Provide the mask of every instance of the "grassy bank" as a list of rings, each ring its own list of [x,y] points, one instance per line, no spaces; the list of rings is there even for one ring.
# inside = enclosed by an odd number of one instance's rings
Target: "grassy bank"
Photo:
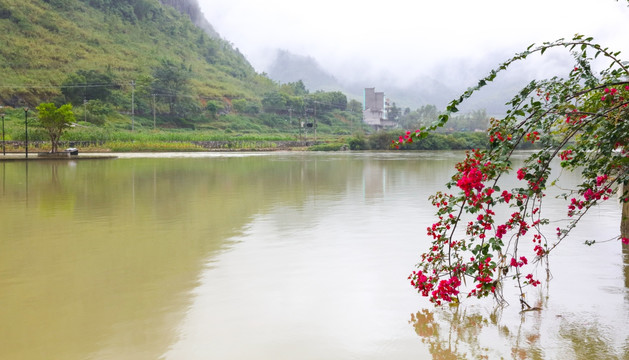
[[[125,125],[121,126],[111,123],[101,126],[80,122],[65,131],[61,138],[61,147],[77,147],[82,152],[137,152],[212,151],[220,150],[225,151],[294,149],[307,149],[317,151],[364,150],[391,150],[391,141],[404,134],[404,130],[398,130],[370,132],[362,126],[347,127],[343,132],[337,127],[323,124],[318,128],[316,142],[313,129],[297,129],[293,128],[277,129],[266,127],[258,132],[235,132],[230,129],[167,129],[163,128],[151,129],[138,124],[133,131]],[[445,134],[436,133],[421,141],[403,146],[401,150],[459,150],[485,147],[487,143],[486,133],[481,132],[461,132]],[[26,137],[26,118],[23,109],[3,108],[6,114],[4,124],[4,139],[8,142],[7,150],[11,152],[24,152],[23,143]],[[28,126],[29,152],[42,152],[51,150],[47,134],[42,128],[37,126],[38,120],[29,113]]]

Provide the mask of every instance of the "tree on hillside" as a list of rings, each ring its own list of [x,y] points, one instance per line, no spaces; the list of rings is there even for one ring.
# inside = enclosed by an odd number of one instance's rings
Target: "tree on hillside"
[[[160,13],[160,9],[154,2],[143,0],[89,0],[84,1],[91,6],[110,14],[115,14],[125,20],[135,24],[139,19],[148,18],[153,19],[156,14]]]
[[[362,109],[363,105],[360,101],[353,99],[352,99],[348,101],[347,110],[358,113],[362,112]]]
[[[389,106],[387,108],[387,119],[391,121],[398,121],[402,113],[402,109],[398,107],[397,106],[395,102],[394,102]]]
[[[439,113],[435,105],[427,104],[429,105],[424,105],[417,109],[413,111],[408,110],[403,113],[399,122],[404,128],[410,128],[414,126],[419,127],[423,126],[423,125],[432,123],[438,119]]]
[[[261,101],[264,111],[268,113],[278,113],[278,114],[286,112],[288,109],[287,103],[289,99],[289,95],[276,91],[265,93]]]
[[[94,70],[79,70],[75,73],[68,75],[61,85],[61,91],[67,101],[75,105],[83,104],[83,100],[99,100],[104,102],[108,102],[111,96],[112,90],[119,87],[115,82],[114,75],[108,71],[104,73]]]
[[[309,108],[316,109],[318,113],[330,111],[335,110],[346,110],[348,101],[346,95],[339,91],[334,91],[328,92],[322,91],[318,91],[310,95],[305,98],[305,105]]]
[[[59,140],[64,131],[68,128],[75,119],[74,113],[72,111],[72,104],[67,104],[63,105],[58,108],[52,103],[42,103],[37,107],[40,126],[44,128],[48,134],[52,145],[51,153],[57,152]]]
[[[308,95],[309,92],[305,86],[305,85],[302,80],[298,80],[297,82],[293,82],[280,85],[280,91],[286,94],[293,96],[303,96]]]
[[[396,145],[425,139],[430,133],[446,125],[458,106],[475,92],[490,83],[513,63],[554,48],[567,49],[573,55],[574,65],[567,69],[565,76],[528,83],[508,104],[511,108],[502,120],[493,119],[488,130],[489,142],[486,150],[473,150],[456,167],[456,173],[447,184],[448,192],[439,192],[430,198],[439,218],[426,232],[433,241],[429,250],[422,254],[418,269],[409,276],[413,288],[436,304],[459,301],[461,295],[480,297],[492,296],[500,302],[505,301],[502,294],[505,282],[511,279],[519,287],[522,310],[529,309],[524,296],[526,288],[539,286],[541,280],[534,275],[532,268],[541,264],[548,266],[548,257],[569,234],[589,209],[610,198],[620,190],[620,202],[629,204],[629,192],[625,186],[629,181],[629,69],[617,53],[594,43],[592,39],[577,34],[574,38],[530,47],[502,64],[459,98],[451,102],[435,124],[401,136]],[[567,189],[561,198],[565,199],[567,223],[548,232],[550,220],[543,216],[543,200],[547,187],[555,184],[550,173],[556,158],[564,171],[576,171],[582,175],[582,181],[575,188]],[[513,170],[511,161],[515,148],[524,143],[537,143],[540,150],[529,155],[522,167]],[[515,170],[519,185],[510,189],[499,188],[500,179]],[[622,234],[618,238],[589,241],[621,240],[622,244],[629,244],[629,234]],[[505,219],[495,214],[511,214]],[[603,64],[603,71],[594,71]],[[526,258],[525,253],[535,254]]]
[[[168,102],[169,110],[169,115],[175,115],[182,112],[178,103],[184,104],[190,101],[181,102],[189,91],[189,83],[191,76],[191,72],[186,68],[185,64],[176,64],[172,61],[167,59],[162,59],[159,66],[154,69],[152,74],[154,79],[152,86],[152,90],[159,98],[164,99]]]

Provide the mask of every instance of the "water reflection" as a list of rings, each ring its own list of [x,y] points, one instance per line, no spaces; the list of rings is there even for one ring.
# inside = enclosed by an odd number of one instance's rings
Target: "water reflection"
[[[428,347],[433,359],[492,359],[496,358],[529,359],[623,359],[629,358],[629,338],[625,332],[618,333],[595,317],[589,317],[585,314],[555,314],[546,310],[548,297],[540,297],[534,305],[544,309],[540,311],[521,312],[519,318],[506,314],[510,309],[497,307],[490,311],[474,306],[467,307],[463,305],[438,308],[425,308],[412,314],[409,321],[415,332]],[[557,332],[549,331],[549,322],[556,328]]]
[[[460,314],[457,307],[454,311],[437,310],[437,313],[442,316],[436,320],[434,312],[424,309],[415,314],[411,314],[411,318],[410,322],[415,329],[415,332],[422,338],[422,342],[428,344],[430,353],[434,359],[450,359],[455,360],[467,357],[468,352],[473,358],[488,358],[487,349],[481,347],[477,339],[483,327],[487,326],[488,320],[479,314],[468,314],[463,310]],[[444,329],[440,328],[442,323],[448,325]]]
[[[66,162],[10,163],[5,164],[5,187],[1,212],[3,236],[0,240],[0,323],[13,325],[0,327],[0,358],[41,359],[45,353],[63,359],[104,358],[156,359],[174,339],[172,330],[189,302],[188,292],[195,287],[198,273],[211,254],[229,247],[225,240],[239,231],[251,216],[267,205],[261,190],[277,179],[263,175],[251,182],[241,175],[246,171],[253,176],[267,169],[251,162],[233,163],[229,160],[208,163],[132,159],[127,161],[82,162],[73,164]]]
[[[63,162],[31,162],[26,169],[25,163],[3,163],[0,252],[0,324],[12,324],[0,327],[0,359],[60,359],[230,359],[257,358],[288,359],[357,358],[361,359],[477,357],[554,358],[565,348],[579,355],[575,337],[588,346],[597,346],[601,354],[620,356],[627,337],[622,331],[628,321],[628,252],[620,256],[617,244],[601,244],[583,251],[583,239],[613,234],[619,215],[613,205],[598,212],[555,257],[553,295],[531,294],[531,302],[543,301],[544,312],[520,315],[511,307],[502,312],[472,307],[417,311],[423,300],[410,289],[406,277],[425,246],[424,230],[433,219],[433,210],[425,201],[450,176],[457,154],[441,153],[259,154],[230,156],[174,156],[167,158],[141,158],[126,156],[118,160]],[[565,211],[549,203],[549,211]]]
[[[622,246],[623,260],[624,279],[625,291],[625,295],[628,301],[629,301],[629,245],[624,245],[626,246]]]

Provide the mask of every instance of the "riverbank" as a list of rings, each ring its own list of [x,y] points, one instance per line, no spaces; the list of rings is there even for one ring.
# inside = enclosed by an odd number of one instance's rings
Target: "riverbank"
[[[71,148],[77,148],[80,153],[105,152],[119,153],[124,152],[166,152],[249,151],[302,150],[327,151],[352,150],[391,150],[391,141],[397,139],[405,133],[402,129],[392,131],[380,131],[370,134],[357,133],[353,135],[321,136],[316,139],[309,137],[304,139],[288,136],[234,136],[230,138],[214,138],[210,135],[193,137],[177,133],[160,133],[154,134],[138,133],[113,136],[106,140],[89,140],[71,139],[60,141],[58,145],[60,149]],[[488,141],[485,133],[466,132],[468,133],[451,133],[445,134],[435,133],[419,142],[402,146],[400,150],[461,150],[483,148],[487,147]],[[30,153],[51,151],[50,141],[39,139],[29,141],[28,148]],[[8,140],[4,142],[3,150],[14,153],[25,153],[24,140]]]
[[[0,162],[28,161],[68,161],[79,160],[112,159],[118,158],[118,156],[110,154],[97,153],[87,154],[83,154],[68,156],[50,157],[52,156],[38,156],[37,153],[29,153],[27,158],[25,153],[8,153],[5,155],[0,155]]]

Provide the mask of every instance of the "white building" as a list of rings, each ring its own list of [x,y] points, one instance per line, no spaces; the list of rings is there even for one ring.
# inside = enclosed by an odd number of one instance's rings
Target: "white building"
[[[364,88],[363,115],[363,122],[370,125],[377,130],[387,127],[391,127],[395,125],[392,121],[387,120],[386,105],[386,100],[383,92],[376,92],[374,88]]]

